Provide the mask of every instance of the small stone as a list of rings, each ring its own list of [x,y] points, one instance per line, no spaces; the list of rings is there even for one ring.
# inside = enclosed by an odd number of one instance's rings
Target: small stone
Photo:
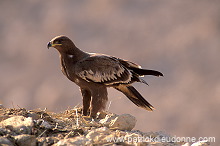
[[[102,119],[106,117],[107,113],[103,111],[102,111],[98,113],[98,119]]]
[[[0,122],[0,126],[7,128],[11,128],[9,129],[17,133],[28,134],[32,133],[31,132],[31,130],[34,124],[32,118],[30,117],[26,118],[22,116],[16,116],[12,117]]]
[[[92,145],[91,140],[83,136],[76,136],[78,137],[63,139],[61,140],[52,146],[61,146],[76,145]]]
[[[206,141],[199,141],[194,143],[190,146],[209,146],[210,144],[210,142]]]
[[[0,137],[0,145],[3,146],[14,146],[14,144],[9,140],[5,137]]]
[[[90,131],[86,136],[88,138],[93,140],[94,138],[95,140],[95,136],[96,137],[102,134],[102,135],[106,135],[110,134],[111,131],[106,127],[100,127],[102,128],[95,129]]]
[[[15,136],[16,144],[19,146],[36,146],[36,137],[34,135],[30,135],[25,134],[21,135]]]
[[[0,105],[0,109],[1,109],[5,108],[1,103]]]
[[[144,141],[144,139],[143,139],[141,134],[137,133],[130,133],[126,135],[125,136],[124,138],[126,139],[126,143],[131,144],[139,144],[139,145],[143,143]]]
[[[109,127],[110,124],[112,120],[113,120],[119,116],[115,114],[108,114],[105,116],[106,117],[102,119],[98,122],[100,123],[107,127]]]
[[[10,130],[0,127],[0,135],[3,135],[1,136],[6,135],[10,133]]]
[[[28,117],[32,117],[33,120],[37,120],[40,119],[40,115],[35,112],[31,111],[30,110],[27,114]]]
[[[47,137],[46,139],[46,143],[49,145],[51,145],[58,142],[59,140],[58,139],[60,138],[54,137]]]
[[[100,128],[91,130],[86,136],[86,138],[90,139],[93,143],[97,143],[102,144],[106,143],[106,137],[111,134],[111,131],[106,127],[102,127]]]
[[[37,138],[37,142],[38,146],[42,146],[46,145],[46,137],[37,137],[36,140]]]
[[[111,122],[109,125],[110,128],[113,129],[125,130],[129,130],[129,131],[133,129],[135,127],[136,121],[137,121],[135,117],[129,114],[123,114],[117,117],[113,120]]]
[[[52,127],[47,121],[43,121],[40,126],[41,127],[45,128],[46,129],[52,129]]]
[[[1,116],[0,117],[0,122],[9,118],[11,117],[7,115],[3,115]]]

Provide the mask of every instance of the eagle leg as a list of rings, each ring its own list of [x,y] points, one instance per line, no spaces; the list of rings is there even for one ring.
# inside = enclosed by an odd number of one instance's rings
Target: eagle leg
[[[102,86],[101,87],[97,87],[97,88],[92,90],[92,96],[90,113],[90,117],[95,118],[96,118],[98,112],[105,110],[108,99],[107,92],[107,88]]]
[[[91,100],[91,92],[89,90],[82,88],[80,88],[81,90],[82,95],[83,99],[83,114],[84,116],[88,116],[89,109]]]

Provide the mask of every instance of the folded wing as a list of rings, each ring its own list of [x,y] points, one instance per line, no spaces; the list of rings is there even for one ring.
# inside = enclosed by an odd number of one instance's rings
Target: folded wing
[[[107,85],[112,85],[122,83],[128,83],[131,81],[132,77],[132,73],[117,60],[116,58],[108,56],[100,55],[93,55],[95,56],[91,56],[80,61],[75,65],[75,70],[74,68],[76,75],[89,82],[93,82],[100,83]]]

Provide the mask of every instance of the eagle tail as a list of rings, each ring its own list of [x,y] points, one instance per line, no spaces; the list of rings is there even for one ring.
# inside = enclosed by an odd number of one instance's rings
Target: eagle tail
[[[154,107],[142,97],[142,96],[133,86],[129,85],[120,85],[116,87],[114,87],[114,88],[120,91],[126,95],[136,106],[137,104],[137,106],[149,111],[153,111]]]
[[[158,76],[162,76],[164,75],[160,72],[155,70],[150,70],[139,68],[129,68],[139,75],[151,75]]]

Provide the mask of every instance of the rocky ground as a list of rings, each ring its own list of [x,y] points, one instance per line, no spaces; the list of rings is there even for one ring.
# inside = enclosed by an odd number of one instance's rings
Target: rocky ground
[[[94,120],[90,118],[81,115],[81,108],[76,107],[73,109],[69,109],[61,113],[57,113],[49,112],[45,109],[46,110],[27,110],[23,108],[12,109],[1,107],[0,110],[0,145],[9,146],[44,146],[51,145],[55,146],[72,145],[142,145],[152,145],[161,146],[165,145],[167,146],[184,145],[186,146],[190,144],[182,141],[174,142],[168,140],[171,136],[163,132],[150,132],[144,133],[140,131],[136,130],[132,130],[136,123],[136,118],[128,114],[118,115],[111,113],[100,113],[97,119]],[[209,143],[205,142],[198,142],[193,145],[209,145]],[[167,138],[166,142],[162,141]]]

